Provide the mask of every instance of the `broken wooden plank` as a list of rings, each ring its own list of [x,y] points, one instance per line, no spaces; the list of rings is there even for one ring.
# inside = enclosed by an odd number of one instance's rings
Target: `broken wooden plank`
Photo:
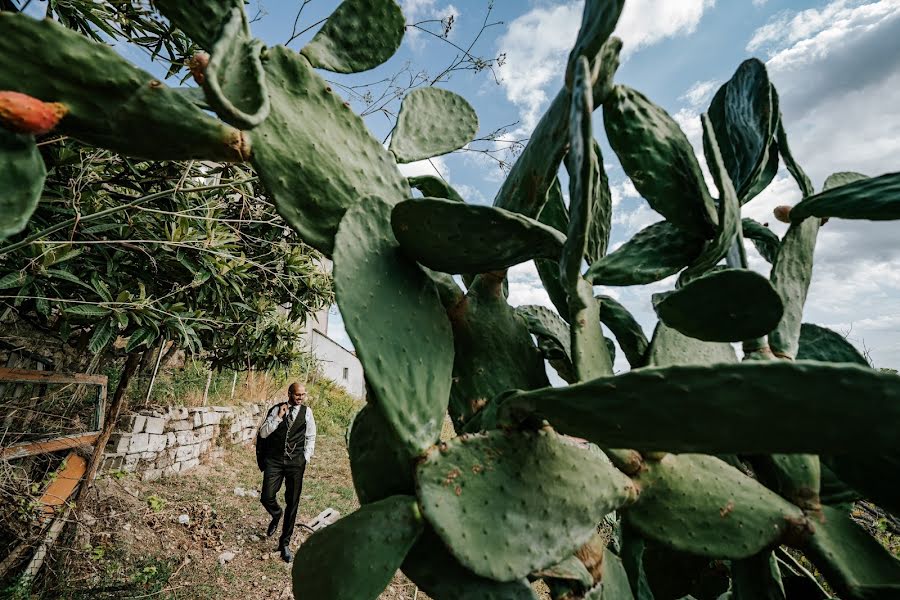
[[[50,549],[62,531],[67,521],[71,508],[67,507],[62,514],[58,516],[49,527],[45,536],[32,559],[23,572],[23,579],[30,581],[34,581],[35,577],[39,571]]]
[[[107,376],[101,375],[90,375],[74,373],[67,373],[52,371],[39,371],[23,369],[0,367],[0,381],[20,383],[65,384],[90,384],[107,386],[108,380]]]
[[[29,456],[58,451],[95,444],[100,435],[99,431],[57,437],[45,438],[35,441],[19,443],[5,448],[0,448],[0,460],[12,460]]]
[[[87,467],[87,460],[72,451],[65,459],[63,468],[57,474],[45,491],[40,500],[43,512],[42,522],[45,522],[59,512],[59,507],[66,504],[83,478]]]

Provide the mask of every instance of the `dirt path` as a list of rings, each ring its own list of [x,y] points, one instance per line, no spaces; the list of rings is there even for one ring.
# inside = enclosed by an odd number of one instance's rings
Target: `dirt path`
[[[107,477],[97,484],[91,505],[98,506],[76,538],[70,541],[70,550],[57,569],[63,569],[70,589],[53,591],[55,598],[129,598],[239,600],[292,598],[290,587],[290,566],[282,562],[275,550],[276,542],[263,534],[269,519],[258,499],[261,479],[251,447],[229,449],[220,465],[202,465],[184,476],[143,483],[131,476]],[[329,506],[346,515],[358,507],[350,474],[349,463],[342,437],[319,437],[315,457],[306,471],[299,521],[307,521]],[[399,571],[380,598],[392,600],[427,600]],[[292,545],[295,549],[306,536],[304,531],[297,531]],[[223,553],[233,553],[233,557],[222,565]]]

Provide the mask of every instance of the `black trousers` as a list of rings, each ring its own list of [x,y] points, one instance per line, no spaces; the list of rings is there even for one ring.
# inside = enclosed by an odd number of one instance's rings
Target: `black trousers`
[[[262,504],[270,515],[274,518],[284,513],[284,521],[281,535],[279,539],[279,547],[284,547],[289,545],[294,530],[302,488],[303,478],[306,466],[305,461],[298,465],[285,462],[283,458],[275,457],[267,457],[260,499]],[[285,507],[283,511],[277,500],[277,494],[283,483],[285,487]]]

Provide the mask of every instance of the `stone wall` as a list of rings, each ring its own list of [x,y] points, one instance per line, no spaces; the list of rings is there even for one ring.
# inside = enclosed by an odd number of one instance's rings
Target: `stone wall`
[[[246,443],[254,439],[263,407],[254,404],[236,407],[171,408],[165,411],[151,410],[124,415],[119,421],[116,432],[112,435],[107,446],[102,471],[120,470],[139,474],[143,480],[151,480],[187,471],[204,462],[221,458],[226,445]]]

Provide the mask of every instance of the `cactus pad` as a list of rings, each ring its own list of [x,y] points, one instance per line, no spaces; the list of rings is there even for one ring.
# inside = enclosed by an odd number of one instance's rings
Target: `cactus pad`
[[[777,255],[780,244],[780,239],[772,230],[752,219],[745,217],[742,221],[742,234],[745,239],[750,239],[753,244],[761,256],[769,263],[773,263]]]
[[[243,9],[243,2],[239,0],[194,0],[187,2],[180,0],[154,0],[154,6],[176,26],[201,47],[207,50],[211,51],[216,42],[219,38],[222,30],[231,17],[233,8]]]
[[[388,60],[400,46],[405,30],[405,20],[399,5],[393,0],[343,0],[316,35],[301,51],[314,67],[338,73],[355,73],[373,69]]]
[[[616,469],[600,451],[559,436],[548,429],[532,433],[494,431],[484,434],[462,436],[432,449],[417,468],[418,495],[424,514],[451,552],[465,566],[479,575],[500,581],[512,581],[556,563],[573,552],[593,536],[597,524],[604,515],[627,502],[635,492],[630,480]]]
[[[385,589],[423,529],[423,522],[414,498],[407,496],[393,496],[361,508],[330,526],[311,535],[300,547],[293,563],[292,574],[294,598],[298,600],[317,600],[326,598],[336,600],[376,600]]]
[[[0,214],[4,215],[0,223],[0,241],[18,233],[24,229],[40,198],[46,174],[46,168],[37,147],[33,136],[13,133],[0,129]]]
[[[609,296],[597,296],[600,305],[599,316],[600,320],[615,336],[631,367],[638,368],[645,365],[648,341],[641,327],[631,314],[621,303]]]
[[[514,393],[501,402],[500,415],[537,415],[547,419],[559,432],[587,439],[599,445],[654,451],[722,453],[883,453],[895,447],[896,428],[900,418],[900,377],[855,365],[821,363],[813,361],[753,361],[736,364],[718,364],[714,370],[700,365],[640,369],[617,376],[600,378],[564,388],[556,388]],[[855,400],[850,405],[842,400],[850,394]],[[878,419],[867,419],[865,415],[878,415]]]
[[[703,250],[704,239],[686,233],[668,221],[652,224],[640,231],[616,250],[592,264],[584,277],[596,285],[621,286],[639,285],[656,282],[677,273],[696,259]]]
[[[427,198],[402,201],[394,208],[391,219],[394,234],[406,254],[431,269],[448,273],[482,273],[501,270],[537,257],[559,258],[566,237],[554,229],[529,218],[497,208],[479,205],[471,205],[438,198]]]
[[[270,100],[260,56],[263,49],[263,43],[246,35],[246,16],[241,8],[234,8],[230,19],[226,24],[219,39],[212,48],[209,63],[202,74],[202,85],[209,104],[224,121],[238,128],[245,129],[256,127],[266,119],[270,110]]]
[[[854,172],[836,172],[829,176],[825,181],[823,185],[823,191],[827,191],[831,189],[859,181],[870,178],[869,176]]]
[[[699,277],[676,291],[660,296],[654,307],[661,320],[667,325],[690,337],[713,342],[735,342],[763,336],[776,327],[783,314],[783,306],[780,298],[766,278],[753,271],[741,269],[724,269]]]
[[[713,342],[706,342],[686,336],[660,322],[656,327],[646,358],[647,366],[664,367],[682,365],[710,365],[718,363],[737,363],[738,359],[735,350],[729,343]]]
[[[624,512],[624,517],[629,525],[648,538],[675,549],[705,556],[738,559],[751,556],[777,542],[794,529],[803,530],[806,526],[802,511],[738,470],[711,456],[686,454],[669,454],[657,462],[649,462],[635,480],[642,490],[638,501]]]
[[[652,208],[683,230],[700,237],[711,237],[716,219],[714,204],[709,194],[691,144],[676,122],[661,108],[654,104],[641,93],[622,85],[616,85],[605,102],[603,114],[608,140],[638,192],[646,199]]]
[[[568,295],[561,283],[559,264],[558,260],[546,259],[535,259],[534,263],[540,279],[552,303],[564,320],[568,320]],[[540,222],[553,228],[565,234],[568,227],[568,210],[564,202],[561,186],[557,178],[547,193],[547,200],[538,218]]]
[[[890,173],[881,176],[856,180],[809,197],[805,198],[791,209],[790,218],[792,222],[797,223],[811,216],[850,219],[882,220],[900,220],[900,173]]]
[[[570,350],[571,340],[570,336],[569,325],[554,312],[542,306],[528,305],[516,307],[516,311],[524,320],[530,333],[535,336],[538,346],[544,357],[557,372],[561,378],[570,383],[577,381],[577,376],[571,361]]]
[[[328,255],[332,253],[335,233],[345,211],[363,198],[373,194],[393,203],[409,196],[409,189],[389,153],[371,135],[360,117],[351,111],[325,81],[318,76],[302,56],[280,46],[270,49],[265,67],[271,101],[271,115],[259,126],[248,133],[256,144],[252,157],[252,163],[265,187],[274,198],[280,214],[298,231],[305,242]]]
[[[573,48],[570,53],[568,63],[566,78],[567,85],[571,85],[575,77],[576,64],[579,57],[583,56],[592,61],[609,38],[616,26],[624,5],[624,0],[588,0],[585,4],[580,28]]]
[[[478,128],[478,119],[474,110],[464,98],[452,92],[436,88],[420,88],[410,92],[404,97],[396,125],[391,137],[390,148],[399,163],[408,163],[448,153],[463,147],[474,139]]]
[[[438,438],[447,406],[453,357],[453,342],[449,322],[431,279],[416,265],[402,256],[390,230],[390,205],[374,196],[359,202],[347,212],[338,231],[334,261],[335,292],[345,317],[346,328],[366,372],[366,378],[374,391],[380,411],[408,452],[417,452],[433,444]]]
[[[347,446],[354,486],[361,504],[367,504],[397,494],[412,494],[414,490],[412,456],[398,443],[395,436],[375,405],[367,404],[356,415],[350,427]]]
[[[864,366],[869,366],[868,360],[842,335],[827,328],[812,324],[804,323],[801,326],[799,348],[796,358],[800,360],[815,360],[829,362],[855,363]]]
[[[70,135],[86,143],[125,154],[150,159],[181,160],[195,158],[224,161],[245,161],[249,153],[249,145],[243,133],[208,116],[185,97],[126,61],[111,47],[93,42],[50,19],[37,20],[25,15],[2,12],[0,16],[0,55],[18,57],[16,61],[6,62],[0,72],[0,89],[15,90],[47,102],[61,102],[69,111],[56,129],[59,133]]]
[[[498,582],[475,574],[461,565],[446,549],[440,539],[428,528],[409,553],[402,566],[403,573],[430,597],[442,600],[538,600],[528,581],[524,578],[509,582]]]
[[[781,357],[792,358],[798,353],[803,309],[812,276],[814,251],[820,223],[819,219],[808,219],[800,223],[791,224],[781,242],[770,275],[771,283],[782,299],[784,307],[784,313],[777,327],[769,334],[768,339],[772,351]]]
[[[461,196],[445,179],[430,175],[425,175],[421,176],[414,176],[407,179],[410,187],[417,189],[426,197],[442,198],[459,202],[466,202]]]

